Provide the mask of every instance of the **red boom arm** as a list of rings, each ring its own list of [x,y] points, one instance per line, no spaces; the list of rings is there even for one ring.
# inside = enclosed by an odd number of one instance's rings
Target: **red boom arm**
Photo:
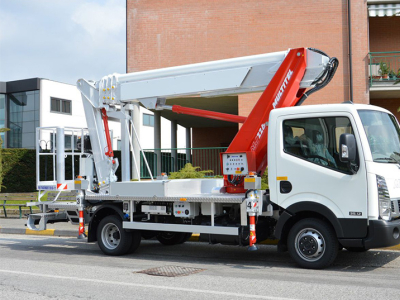
[[[260,176],[264,173],[267,166],[267,151],[268,131],[267,129],[270,111],[275,108],[295,106],[305,92],[305,89],[300,89],[300,83],[304,75],[306,67],[306,48],[291,49],[271,81],[248,116],[246,121],[238,132],[225,153],[246,153],[248,162],[249,171],[256,171]],[[228,181],[226,176],[224,176],[224,185],[229,193],[236,193],[245,192],[242,183],[235,186]],[[221,160],[221,169],[222,167],[222,158]]]

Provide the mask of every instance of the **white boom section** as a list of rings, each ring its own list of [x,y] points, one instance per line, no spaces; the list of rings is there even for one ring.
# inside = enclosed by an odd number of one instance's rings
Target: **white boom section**
[[[157,109],[157,102],[164,104],[165,99],[189,96],[200,96],[205,97],[229,95],[264,91],[290,50],[278,52],[214,61],[126,74],[114,74],[107,76],[96,82],[79,79],[77,85],[81,92],[91,141],[96,170],[99,182],[105,181],[107,184],[116,180],[115,175],[115,169],[109,157],[105,156],[106,142],[100,108],[105,108],[109,116],[125,121],[129,119],[129,107],[128,103],[139,102],[149,109]],[[300,88],[308,88],[322,73],[329,61],[328,57],[307,49],[307,65],[305,74],[300,84]]]
[[[174,98],[199,95],[205,97],[247,93],[264,91],[267,86],[284,60],[289,51],[281,51],[272,53],[228,59],[180,66],[146,71],[131,73],[122,75],[114,74],[105,77],[93,84],[96,90],[89,97],[91,103],[95,107],[111,106],[134,101],[138,101],[148,108],[155,109],[156,98]],[[307,49],[307,66],[305,75],[300,84],[301,89],[311,87],[313,81],[322,73],[330,58]]]

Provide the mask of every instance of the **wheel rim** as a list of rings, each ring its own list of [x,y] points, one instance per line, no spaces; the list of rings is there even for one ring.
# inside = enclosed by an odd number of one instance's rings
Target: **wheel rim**
[[[101,234],[101,238],[104,246],[109,249],[112,250],[118,247],[118,246],[120,242],[120,236],[121,236],[119,228],[114,224],[112,223],[107,223],[103,228]]]
[[[325,245],[325,241],[323,235],[318,231],[312,228],[305,228],[298,233],[295,240],[295,245],[296,251],[301,258],[305,260],[310,262],[314,262],[320,259],[324,255],[326,246]]]

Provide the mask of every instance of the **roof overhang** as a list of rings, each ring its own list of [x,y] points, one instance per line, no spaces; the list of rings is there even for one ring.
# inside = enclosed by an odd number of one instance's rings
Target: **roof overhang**
[[[369,17],[385,17],[385,16],[389,17],[394,16],[399,16],[400,18],[400,3],[391,3],[389,4],[368,4],[368,9]]]

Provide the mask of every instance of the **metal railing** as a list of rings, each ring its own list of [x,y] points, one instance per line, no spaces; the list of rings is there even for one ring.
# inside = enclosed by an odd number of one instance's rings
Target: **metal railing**
[[[393,85],[396,80],[400,78],[400,51],[393,52],[369,52],[369,67],[368,67],[370,87],[371,86]]]
[[[221,175],[220,164],[220,153],[226,151],[227,147],[212,147],[210,148],[181,148],[159,149],[144,149],[145,155],[153,175],[158,174],[157,165],[158,159],[161,159],[161,172],[169,174],[172,172],[176,172],[183,168],[186,163],[190,163],[195,167],[200,167],[200,170],[213,170],[212,176]],[[150,178],[150,175],[143,160],[142,156],[140,167],[141,178]],[[173,154],[176,150],[176,159]],[[161,158],[159,156],[161,152]]]

